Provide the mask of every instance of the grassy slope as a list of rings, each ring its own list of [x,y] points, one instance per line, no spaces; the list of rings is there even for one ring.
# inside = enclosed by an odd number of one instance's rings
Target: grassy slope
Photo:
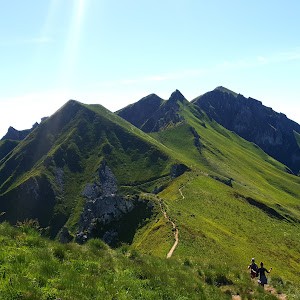
[[[235,273],[246,267],[251,257],[255,256],[258,261],[264,261],[267,266],[273,266],[273,277],[281,277],[285,280],[293,281],[296,285],[300,285],[299,276],[300,227],[299,223],[279,220],[271,217],[264,211],[247,203],[245,197],[250,197],[281,214],[290,216],[295,219],[300,220],[299,204],[300,198],[299,191],[300,179],[285,172],[285,167],[268,156],[255,145],[244,140],[215,123],[211,122],[204,117],[201,121],[192,114],[190,109],[182,108],[187,122],[175,128],[152,135],[169,148],[170,155],[176,153],[177,157],[188,165],[193,170],[186,173],[175,181],[159,195],[165,202],[168,208],[169,214],[175,221],[179,228],[180,238],[179,246],[175,251],[174,256],[180,258],[185,257],[201,265],[207,265],[212,264]],[[158,234],[153,225],[144,233],[152,243],[143,242],[136,237],[136,248],[148,252],[163,253],[166,244],[172,244],[172,233],[163,241],[159,240],[156,244],[153,236]],[[194,138],[191,133],[190,126],[194,127],[198,133],[202,144],[201,154],[194,145]],[[233,178],[233,187],[228,186],[210,176],[216,176],[221,179]],[[185,198],[180,195],[179,187]],[[162,226],[163,233],[166,228]]]
[[[21,142],[0,166],[0,176],[6,179],[1,188],[6,200],[17,191],[25,183],[31,178],[39,178],[44,175],[56,193],[56,203],[51,226],[56,226],[54,233],[69,219],[69,226],[74,228],[83,205],[82,192],[87,182],[94,182],[96,172],[101,162],[104,158],[115,175],[122,192],[135,193],[142,191],[152,191],[156,185],[160,185],[169,180],[168,176],[171,164],[175,162],[163,151],[164,147],[155,140],[119,117],[99,105],[84,105],[75,101],[71,101],[44,122],[23,141]],[[63,189],[60,188],[56,178],[57,168],[63,169]]]
[[[75,222],[82,203],[71,195],[79,195],[86,181],[91,181],[104,153],[124,190],[149,191],[169,169],[171,162],[177,160],[186,163],[192,170],[175,180],[159,195],[164,200],[169,214],[179,227],[180,241],[171,261],[143,256],[140,263],[132,262],[116,252],[106,251],[93,253],[89,245],[81,247],[76,245],[59,246],[54,243],[29,236],[33,243],[32,248],[26,237],[16,238],[17,246],[5,234],[11,231],[5,227],[1,234],[3,251],[16,249],[8,260],[4,254],[1,260],[11,275],[2,283],[2,292],[13,295],[19,291],[25,291],[33,299],[30,295],[38,295],[35,299],[43,299],[48,292],[64,299],[82,299],[92,297],[95,292],[101,297],[119,293],[118,299],[155,299],[159,298],[172,299],[182,297],[201,299],[203,293],[207,295],[207,299],[222,299],[217,290],[203,285],[203,280],[210,283],[224,276],[236,284],[230,288],[246,294],[249,288],[254,289],[244,271],[252,256],[265,261],[267,267],[272,265],[274,270],[272,275],[273,283],[283,278],[286,289],[288,280],[299,286],[298,254],[300,249],[299,224],[282,221],[270,217],[260,209],[252,206],[241,196],[250,197],[283,214],[288,214],[299,220],[299,178],[286,174],[284,166],[269,157],[253,144],[249,143],[202,116],[201,122],[194,114],[200,114],[187,106],[181,108],[187,122],[149,137],[128,123],[109,113],[100,106],[88,106],[99,118],[93,119],[94,129],[90,128],[89,122],[83,123],[75,117],[46,156],[53,157],[64,144],[68,146],[81,142],[88,151],[81,152],[81,147],[73,149],[79,156],[84,172],[73,172],[64,166],[68,181],[65,187],[65,201],[56,209],[67,210],[69,205],[73,207],[73,219],[69,222]],[[138,231],[132,248],[163,257],[172,245],[173,237],[170,224],[166,222],[162,215],[158,216]],[[202,146],[200,153],[195,146],[191,126],[198,132]],[[220,180],[234,178],[232,188],[209,176],[217,176]],[[44,158],[40,158],[33,170],[45,170]],[[136,278],[141,270],[147,273],[147,281]],[[10,289],[10,279],[16,278],[16,285]],[[51,171],[46,170],[49,180],[55,180]],[[111,256],[117,267],[110,269]],[[154,181],[148,185],[143,182],[151,177]],[[139,154],[135,149],[142,145],[144,150]],[[106,127],[112,131],[102,132],[97,129]],[[160,160],[155,160],[158,152],[163,154]],[[134,137],[133,143],[126,143],[129,137]],[[100,142],[97,147],[89,147],[96,141]],[[74,283],[81,282],[85,288],[83,294],[82,287]],[[176,269],[181,276],[174,278]],[[29,174],[19,178],[21,183]],[[179,191],[179,187],[184,195],[184,200]],[[16,274],[15,269],[24,271]],[[38,261],[36,269],[32,266]],[[150,156],[154,161],[145,159]],[[11,233],[16,237],[19,233]],[[104,258],[99,262],[99,256]],[[76,202],[80,203],[74,208]]]
[[[13,188],[23,182],[27,177],[26,173],[27,169],[45,169],[45,159],[60,155],[59,150],[64,151],[72,150],[79,157],[76,157],[82,165],[76,170],[71,170],[74,174],[81,167],[85,168],[94,165],[93,169],[97,168],[98,164],[104,157],[112,162],[112,166],[119,175],[120,181],[125,183],[139,181],[145,181],[151,177],[158,177],[162,175],[166,175],[169,171],[170,164],[169,159],[164,153],[160,153],[162,147],[157,141],[114,114],[110,112],[100,105],[83,105],[77,102],[76,108],[72,107],[61,108],[58,112],[41,125],[41,127],[30,135],[26,140],[19,144],[17,148],[8,159],[8,161],[18,161],[14,164],[20,169],[17,176],[13,176],[12,170],[6,171],[11,173],[13,178],[10,178],[5,174],[12,183]],[[152,154],[168,162],[166,163],[162,162],[158,169],[157,162],[144,161]],[[132,155],[137,163],[129,161],[130,169],[122,168],[122,163]],[[26,152],[26,156],[30,156],[30,161],[25,161],[25,156],[22,156],[22,152]],[[7,164],[6,160],[0,167],[0,171],[4,170]],[[69,158],[61,157],[60,159],[65,161]],[[71,116],[66,116],[67,112]],[[73,112],[69,113],[72,108]],[[102,148],[107,145],[106,149]]]
[[[254,299],[276,299],[269,295],[266,295],[258,288],[239,270],[234,273],[231,267],[223,268],[216,268],[211,265],[200,264],[190,259],[174,259],[168,260],[141,254],[124,246],[116,251],[110,249],[99,240],[90,240],[87,245],[81,246],[74,244],[63,245],[40,237],[37,232],[32,230],[29,226],[23,224],[18,230],[4,223],[0,227],[0,259],[1,263],[0,270],[0,299],[103,299],[231,299],[230,293],[238,293],[243,296],[252,290]],[[215,285],[221,285],[221,289],[217,289]]]
[[[24,225],[19,229],[13,228],[3,222],[0,226],[0,259],[1,263],[0,270],[1,279],[0,284],[0,299],[8,300],[13,299],[62,299],[66,300],[87,299],[185,299],[229,299],[229,297],[222,293],[215,287],[204,284],[203,276],[197,267],[185,266],[178,262],[141,255],[135,251],[131,251],[125,246],[117,251],[111,250],[102,242],[98,240],[91,240],[84,246],[73,244],[62,245],[39,237],[37,232]]]

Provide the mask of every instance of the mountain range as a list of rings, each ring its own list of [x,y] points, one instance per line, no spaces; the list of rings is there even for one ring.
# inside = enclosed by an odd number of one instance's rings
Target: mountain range
[[[164,257],[172,246],[174,237],[170,219],[179,232],[179,241],[173,257],[190,260],[203,265],[230,266],[237,269],[256,253],[262,260],[273,261],[283,278],[299,285],[300,217],[300,125],[251,98],[246,98],[223,87],[217,88],[189,102],[177,89],[166,101],[153,93],[114,113],[99,105],[87,105],[74,100],[69,101],[55,113],[22,134],[10,129],[0,142],[0,204],[1,220],[6,220],[13,224],[30,219],[37,219],[45,234],[62,242],[76,241],[81,244],[92,238],[100,238],[112,247],[118,247],[125,243],[143,253]]]

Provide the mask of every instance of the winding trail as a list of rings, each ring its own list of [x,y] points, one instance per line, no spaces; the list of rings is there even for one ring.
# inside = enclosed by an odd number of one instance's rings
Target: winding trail
[[[179,187],[179,191],[182,197],[182,201],[183,199],[184,201],[185,197],[182,192],[183,191],[181,191],[184,186],[180,188]]]
[[[160,208],[164,216],[167,220],[169,222],[172,224],[172,230],[174,234],[174,237],[175,241],[173,245],[169,251],[166,257],[169,258],[173,255],[173,253],[177,246],[179,242],[179,231],[176,225],[170,218],[167,214],[162,205],[162,201],[160,198],[159,201]]]

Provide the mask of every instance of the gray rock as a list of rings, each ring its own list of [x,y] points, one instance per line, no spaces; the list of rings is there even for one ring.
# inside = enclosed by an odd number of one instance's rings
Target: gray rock
[[[64,172],[62,168],[56,168],[55,171],[55,180],[59,188],[60,192],[62,192],[64,188]]]
[[[76,234],[75,241],[80,244],[82,244],[86,242],[88,238],[87,234],[83,232],[80,232]]]
[[[89,238],[95,237],[95,235],[100,235],[101,238],[109,244],[115,244],[118,239],[118,233],[114,227],[118,225],[118,221],[131,212],[136,206],[136,202],[127,200],[122,196],[117,194],[117,180],[105,161],[103,161],[100,166],[95,181],[86,185],[82,193],[86,200],[86,203],[82,212],[78,226],[78,232],[76,236],[76,242],[83,243]]]

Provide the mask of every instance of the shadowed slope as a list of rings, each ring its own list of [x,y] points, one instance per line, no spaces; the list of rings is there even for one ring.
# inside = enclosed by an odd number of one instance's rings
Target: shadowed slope
[[[175,125],[183,121],[183,120],[179,112],[180,107],[179,103],[189,104],[185,97],[179,92],[181,91],[175,90],[167,101],[160,98],[153,94],[146,97],[133,104],[128,106],[117,112],[117,114],[142,130],[147,133],[159,131]]]
[[[220,87],[199,97],[191,102],[200,107],[211,118],[226,128],[236,133],[247,140],[255,143],[271,156],[288,166],[297,175],[300,169],[300,149],[295,136],[295,132],[300,134],[300,125],[287,118],[284,114],[278,113],[268,107],[264,106],[261,102],[251,98],[246,98],[239,94],[234,93],[224,88]]]

